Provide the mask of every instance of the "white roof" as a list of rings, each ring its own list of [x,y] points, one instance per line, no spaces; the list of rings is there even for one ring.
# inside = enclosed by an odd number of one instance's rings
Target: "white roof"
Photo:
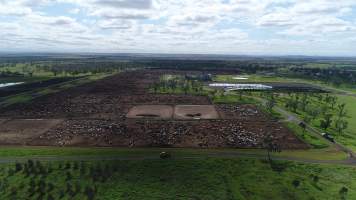
[[[247,90],[245,89],[252,90],[260,90],[270,89],[274,88],[271,86],[260,84],[241,84],[223,83],[213,83],[208,85],[211,87],[223,87],[227,90]]]

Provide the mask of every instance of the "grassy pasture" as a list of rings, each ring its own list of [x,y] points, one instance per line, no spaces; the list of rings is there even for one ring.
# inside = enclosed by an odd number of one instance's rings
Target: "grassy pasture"
[[[348,128],[346,131],[344,138],[340,138],[341,142],[353,149],[355,152],[356,150],[356,97],[350,96],[348,96],[338,95],[339,101],[343,103],[346,103],[346,107],[348,114],[348,119],[347,117],[348,123]]]
[[[33,82],[42,81],[50,79],[50,77],[27,77],[17,76],[15,77],[0,77],[0,83],[5,83],[22,82],[28,83]]]
[[[207,200],[246,199],[279,199],[283,200],[294,199],[340,199],[344,197],[351,199],[356,198],[356,169],[352,167],[329,165],[299,164],[294,162],[274,161],[272,165],[263,160],[251,159],[233,159],[204,158],[200,159],[142,160],[108,161],[88,161],[84,162],[72,161],[34,162],[33,167],[29,167],[30,163],[26,162],[27,167],[22,164],[18,164],[17,170],[15,164],[0,164],[1,193],[0,199],[46,199],[50,198],[57,199],[88,199],[89,195],[95,199],[203,199]]]

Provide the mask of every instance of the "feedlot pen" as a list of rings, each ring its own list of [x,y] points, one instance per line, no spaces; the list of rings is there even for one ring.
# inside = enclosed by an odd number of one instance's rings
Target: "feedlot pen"
[[[183,72],[167,70],[140,70],[120,73],[104,79],[52,94],[37,98],[32,102],[25,104],[19,104],[0,109],[0,145],[26,145],[59,146],[150,147],[231,148],[263,148],[263,140],[268,133],[283,149],[304,149],[310,147],[300,140],[288,129],[278,122],[271,119],[258,110],[255,105],[214,105],[207,96],[201,96],[174,94],[153,94],[149,92],[149,86],[157,81],[164,74],[178,74]]]
[[[138,105],[131,107],[127,115],[126,114],[127,118],[146,119],[163,119],[188,120],[211,119],[220,119],[218,112],[216,110],[214,105],[174,105],[176,106],[168,105]]]

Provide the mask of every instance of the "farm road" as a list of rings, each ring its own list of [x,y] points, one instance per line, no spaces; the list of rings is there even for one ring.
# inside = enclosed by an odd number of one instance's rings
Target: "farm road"
[[[313,134],[317,137],[325,140],[322,136],[322,132],[321,132],[313,127],[306,123],[302,120],[296,115],[286,110],[281,107],[277,106],[275,106],[274,109],[285,117],[284,121],[291,122],[297,124],[299,124],[303,122],[306,126],[306,130]],[[333,145],[339,150],[344,152],[348,154],[349,156],[348,160],[352,163],[356,163],[356,154],[350,149],[336,142],[333,143],[327,140],[326,140],[329,144]],[[258,97],[252,97],[259,101],[263,104],[265,105],[267,102],[266,100]]]

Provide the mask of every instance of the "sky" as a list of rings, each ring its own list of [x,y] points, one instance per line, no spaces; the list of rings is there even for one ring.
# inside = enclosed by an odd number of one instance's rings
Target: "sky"
[[[202,54],[257,55],[294,55],[327,56],[356,56],[356,0],[0,0],[0,52],[64,52],[109,53],[169,53]]]

